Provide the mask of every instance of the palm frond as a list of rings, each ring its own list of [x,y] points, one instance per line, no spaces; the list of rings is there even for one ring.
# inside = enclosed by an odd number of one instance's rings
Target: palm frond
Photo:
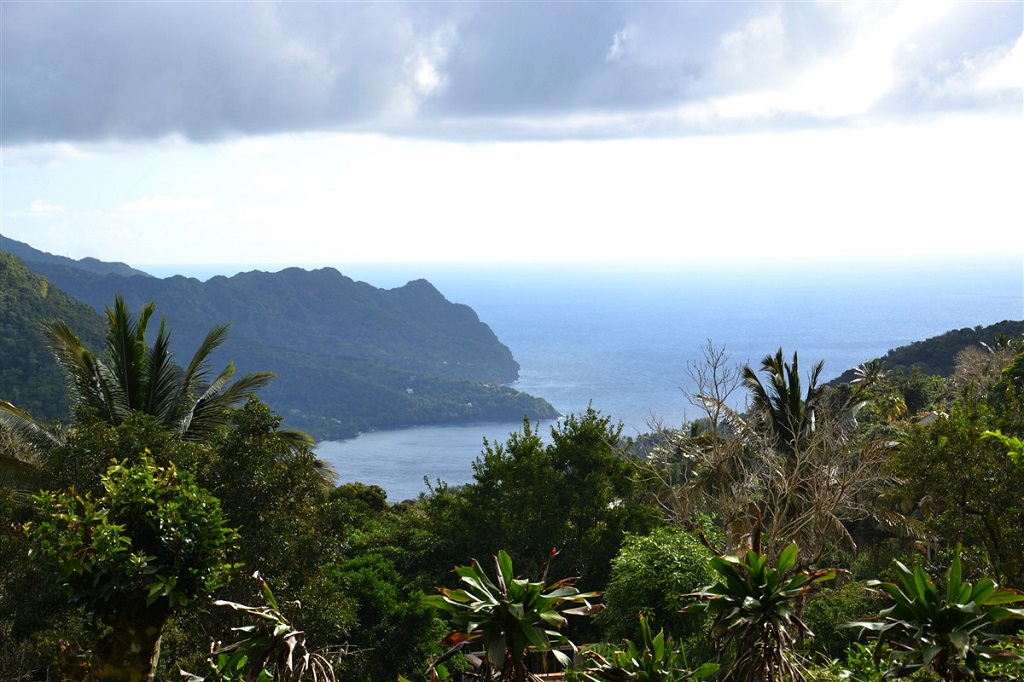
[[[143,411],[156,417],[161,424],[173,428],[180,419],[180,409],[176,402],[176,398],[182,377],[182,370],[172,363],[173,356],[170,350],[170,333],[165,331],[165,321],[161,321],[159,332],[153,346],[147,351],[145,389],[145,403],[141,406]]]
[[[44,485],[45,479],[40,468],[40,459],[53,449],[63,443],[63,435],[57,426],[48,426],[39,422],[26,412],[5,401],[0,401],[0,465],[0,487],[26,492],[41,489]]]
[[[144,378],[146,374],[146,333],[149,321],[155,310],[155,304],[151,302],[144,306],[137,319],[133,320],[124,300],[120,295],[115,295],[114,307],[106,307],[108,326],[105,348],[105,354],[110,372],[116,377],[116,384],[123,393],[124,405],[130,410],[141,410],[145,401]]]
[[[132,317],[123,298],[116,294],[113,306],[106,307],[108,325],[102,359],[85,348],[78,337],[65,322],[55,321],[47,325],[47,332],[56,357],[67,375],[72,399],[75,404],[93,409],[99,418],[113,425],[119,424],[133,411],[154,416],[160,424],[192,440],[202,439],[229,423],[228,413],[248,396],[267,385],[275,375],[268,372],[251,373],[229,384],[236,370],[230,362],[212,381],[208,381],[210,355],[227,340],[229,324],[212,327],[184,369],[174,363],[169,331],[163,318],[154,345],[149,346],[146,336],[156,306],[152,302],[143,307],[137,318]],[[44,443],[45,430],[11,405],[7,417],[13,430],[29,442],[38,444],[40,448],[53,447]],[[296,436],[296,443],[310,444]]]
[[[210,329],[204,339],[196,350],[189,364],[184,371],[184,379],[183,383],[190,390],[198,392],[198,387],[205,383],[207,372],[207,364],[213,352],[227,340],[230,328],[230,324],[220,324]]]
[[[276,430],[277,435],[293,450],[301,448],[313,448],[316,443],[313,437],[302,430],[289,428],[281,428]]]
[[[245,375],[230,385],[225,386],[234,373],[234,363],[230,363],[211,384],[194,404],[191,410],[181,425],[181,433],[188,439],[201,439],[213,433],[230,422],[229,410],[237,406],[249,396],[267,385],[276,375],[271,372],[256,372]]]
[[[116,403],[120,401],[107,374],[100,369],[102,363],[87,349],[82,345],[77,335],[63,321],[55,321],[47,325],[46,331],[52,348],[59,363],[66,373],[72,401],[95,409],[103,418],[113,422],[117,417]]]
[[[4,488],[25,493],[38,490],[45,487],[43,476],[37,467],[19,458],[0,452],[0,488]]]
[[[65,440],[63,430],[57,425],[48,425],[38,421],[27,412],[4,400],[0,400],[0,425],[8,429],[16,440],[24,444],[38,455],[49,451],[64,444]],[[35,465],[35,461],[28,464]]]

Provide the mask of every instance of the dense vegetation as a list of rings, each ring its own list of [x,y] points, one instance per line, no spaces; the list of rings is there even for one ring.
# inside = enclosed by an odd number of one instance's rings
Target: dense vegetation
[[[210,327],[231,319],[233,333],[215,356],[224,362],[233,361],[242,372],[271,371],[279,377],[264,395],[280,410],[289,425],[304,429],[319,438],[353,437],[362,430],[426,424],[477,421],[516,421],[525,414],[538,420],[558,415],[550,403],[502,385],[517,379],[518,367],[510,352],[468,306],[450,303],[430,284],[422,279],[393,290],[383,290],[350,279],[331,269],[309,272],[294,268],[277,273],[249,272],[230,278],[216,277],[207,282],[181,277],[159,279],[120,264],[78,261],[42,253],[23,244],[4,239],[4,246],[24,254],[32,271],[48,278],[50,291],[60,289],[100,311],[118,294],[133,311],[159,299],[162,313],[175,320],[173,348],[197,347]],[[44,344],[35,344],[33,353],[46,364],[49,375],[23,374],[6,382],[10,387],[45,386],[47,391],[61,390],[55,364],[49,363]],[[22,329],[52,319],[49,310],[33,309],[30,320],[23,315],[4,324]],[[1,319],[27,303],[13,302],[0,308]],[[19,345],[17,358],[29,358],[28,345]],[[20,301],[24,293],[12,288],[10,295]],[[16,402],[33,408],[38,400]],[[37,416],[57,416],[48,410]],[[17,262],[4,253],[5,262]]]
[[[152,311],[114,300],[94,352],[57,323],[47,337],[69,379],[71,415],[61,425],[36,422],[15,408],[5,409],[0,462],[0,679],[167,680],[250,680],[452,678],[520,681],[545,668],[567,667],[566,676],[598,682],[633,680],[778,680],[985,679],[1024,671],[1019,657],[1024,577],[1024,471],[1014,437],[1024,436],[1024,340],[996,335],[960,352],[950,377],[893,374],[882,362],[868,362],[843,386],[822,385],[795,352],[771,351],[757,367],[737,367],[710,343],[689,370],[698,389],[692,401],[705,415],[687,426],[627,441],[611,418],[594,409],[566,417],[542,435],[528,418],[505,442],[485,442],[470,483],[456,487],[440,481],[417,500],[390,505],[382,489],[357,483],[337,486],[302,434],[284,429],[273,409],[252,394],[267,376],[234,376],[205,341],[179,366],[171,361]],[[740,415],[727,407],[734,393],[746,392],[752,409]]]
[[[46,279],[29,271],[21,261],[8,253],[0,251],[0,399],[8,400],[42,419],[64,418],[68,416],[64,377],[45,339],[42,326],[43,320],[62,319],[78,331],[86,344],[97,346],[102,338],[103,324],[101,316],[88,306],[72,298],[49,283]]]
[[[1008,320],[984,327],[980,326],[949,331],[936,337],[914,342],[898,348],[889,350],[880,360],[889,372],[904,375],[909,375],[915,372],[925,375],[936,375],[946,378],[955,373],[957,356],[963,349],[970,347],[978,349],[984,344],[991,346],[1001,337],[1018,338],[1024,334],[1024,321],[1012,321]],[[850,369],[835,379],[835,384],[848,383],[856,378],[855,370]]]

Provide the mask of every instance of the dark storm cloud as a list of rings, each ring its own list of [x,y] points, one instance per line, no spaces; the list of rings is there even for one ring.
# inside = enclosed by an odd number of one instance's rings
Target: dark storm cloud
[[[801,68],[843,52],[854,38],[856,22],[849,20],[847,6],[830,3],[379,3],[47,3],[3,2],[3,143],[61,140],[134,139],[176,134],[199,140],[242,134],[329,129],[500,137],[510,134],[516,120],[573,116],[636,115],[764,89],[785,88]],[[957,85],[973,63],[1011,46],[1021,33],[1021,3],[966,3],[953,9],[958,17],[921,31],[918,51],[900,56],[900,88],[882,102],[890,111],[988,106],[988,102]],[[605,134],[623,133],[611,125]]]
[[[114,3],[4,4],[4,131],[7,139],[139,137],[177,133],[201,139],[233,132],[249,133],[315,127],[372,115],[395,66],[396,54],[380,47],[389,37],[361,25],[358,6],[341,5],[347,15],[331,17],[321,5],[293,7],[258,3],[243,6],[223,3]]]

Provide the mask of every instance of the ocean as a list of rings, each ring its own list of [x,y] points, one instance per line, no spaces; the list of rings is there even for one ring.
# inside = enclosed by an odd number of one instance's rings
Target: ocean
[[[802,368],[824,359],[823,381],[897,347],[959,328],[1024,319],[1024,257],[1014,255],[1003,258],[916,261],[834,262],[807,264],[761,262],[644,266],[540,264],[527,265],[341,264],[334,266],[348,276],[388,289],[418,278],[428,279],[451,301],[469,305],[511,350],[521,366],[517,389],[545,398],[563,414],[582,412],[590,405],[623,425],[625,435],[643,434],[654,421],[675,427],[699,415],[685,398],[693,391],[686,373],[687,363],[698,361],[708,340],[726,351],[734,363],[758,366],[762,357],[782,347],[788,356],[798,351]],[[428,489],[423,479],[460,484],[472,479],[472,464],[482,449],[483,437],[502,441],[522,424],[513,422],[415,428],[367,433],[346,442],[320,442],[316,452],[335,467],[341,482],[356,481],[383,486],[392,502],[413,498]]]

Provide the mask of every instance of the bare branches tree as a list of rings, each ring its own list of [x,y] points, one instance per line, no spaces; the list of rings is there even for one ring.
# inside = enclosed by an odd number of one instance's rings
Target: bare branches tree
[[[688,395],[688,401],[704,413],[710,430],[717,436],[719,426],[727,410],[731,396],[742,384],[742,376],[740,367],[731,363],[731,358],[727,353],[725,347],[717,348],[711,339],[707,339],[705,345],[701,347],[702,356],[701,360],[687,362],[685,372],[696,388],[695,392]]]
[[[713,517],[724,538],[723,552],[747,547],[756,528],[761,531],[765,553],[773,558],[794,540],[801,547],[800,566],[813,565],[834,545],[857,550],[846,524],[870,517],[907,531],[909,527],[879,505],[880,493],[894,483],[883,466],[896,443],[860,434],[853,416],[864,401],[864,391],[858,391],[844,399],[816,385],[820,364],[813,367],[806,396],[801,394],[795,354],[792,365],[782,362],[781,350],[762,370],[779,369],[760,385],[763,393],[754,413],[741,415],[727,404],[740,385],[750,386],[753,370],[731,366],[728,355],[710,342],[702,349],[704,361],[688,364],[687,372],[697,389],[690,401],[704,413],[707,429],[692,429],[688,432],[662,432],[639,465],[664,513],[675,523],[692,528],[701,515]],[[794,410],[798,420],[762,413],[774,405]],[[781,435],[778,424],[801,426]],[[783,396],[772,395],[777,387]]]

